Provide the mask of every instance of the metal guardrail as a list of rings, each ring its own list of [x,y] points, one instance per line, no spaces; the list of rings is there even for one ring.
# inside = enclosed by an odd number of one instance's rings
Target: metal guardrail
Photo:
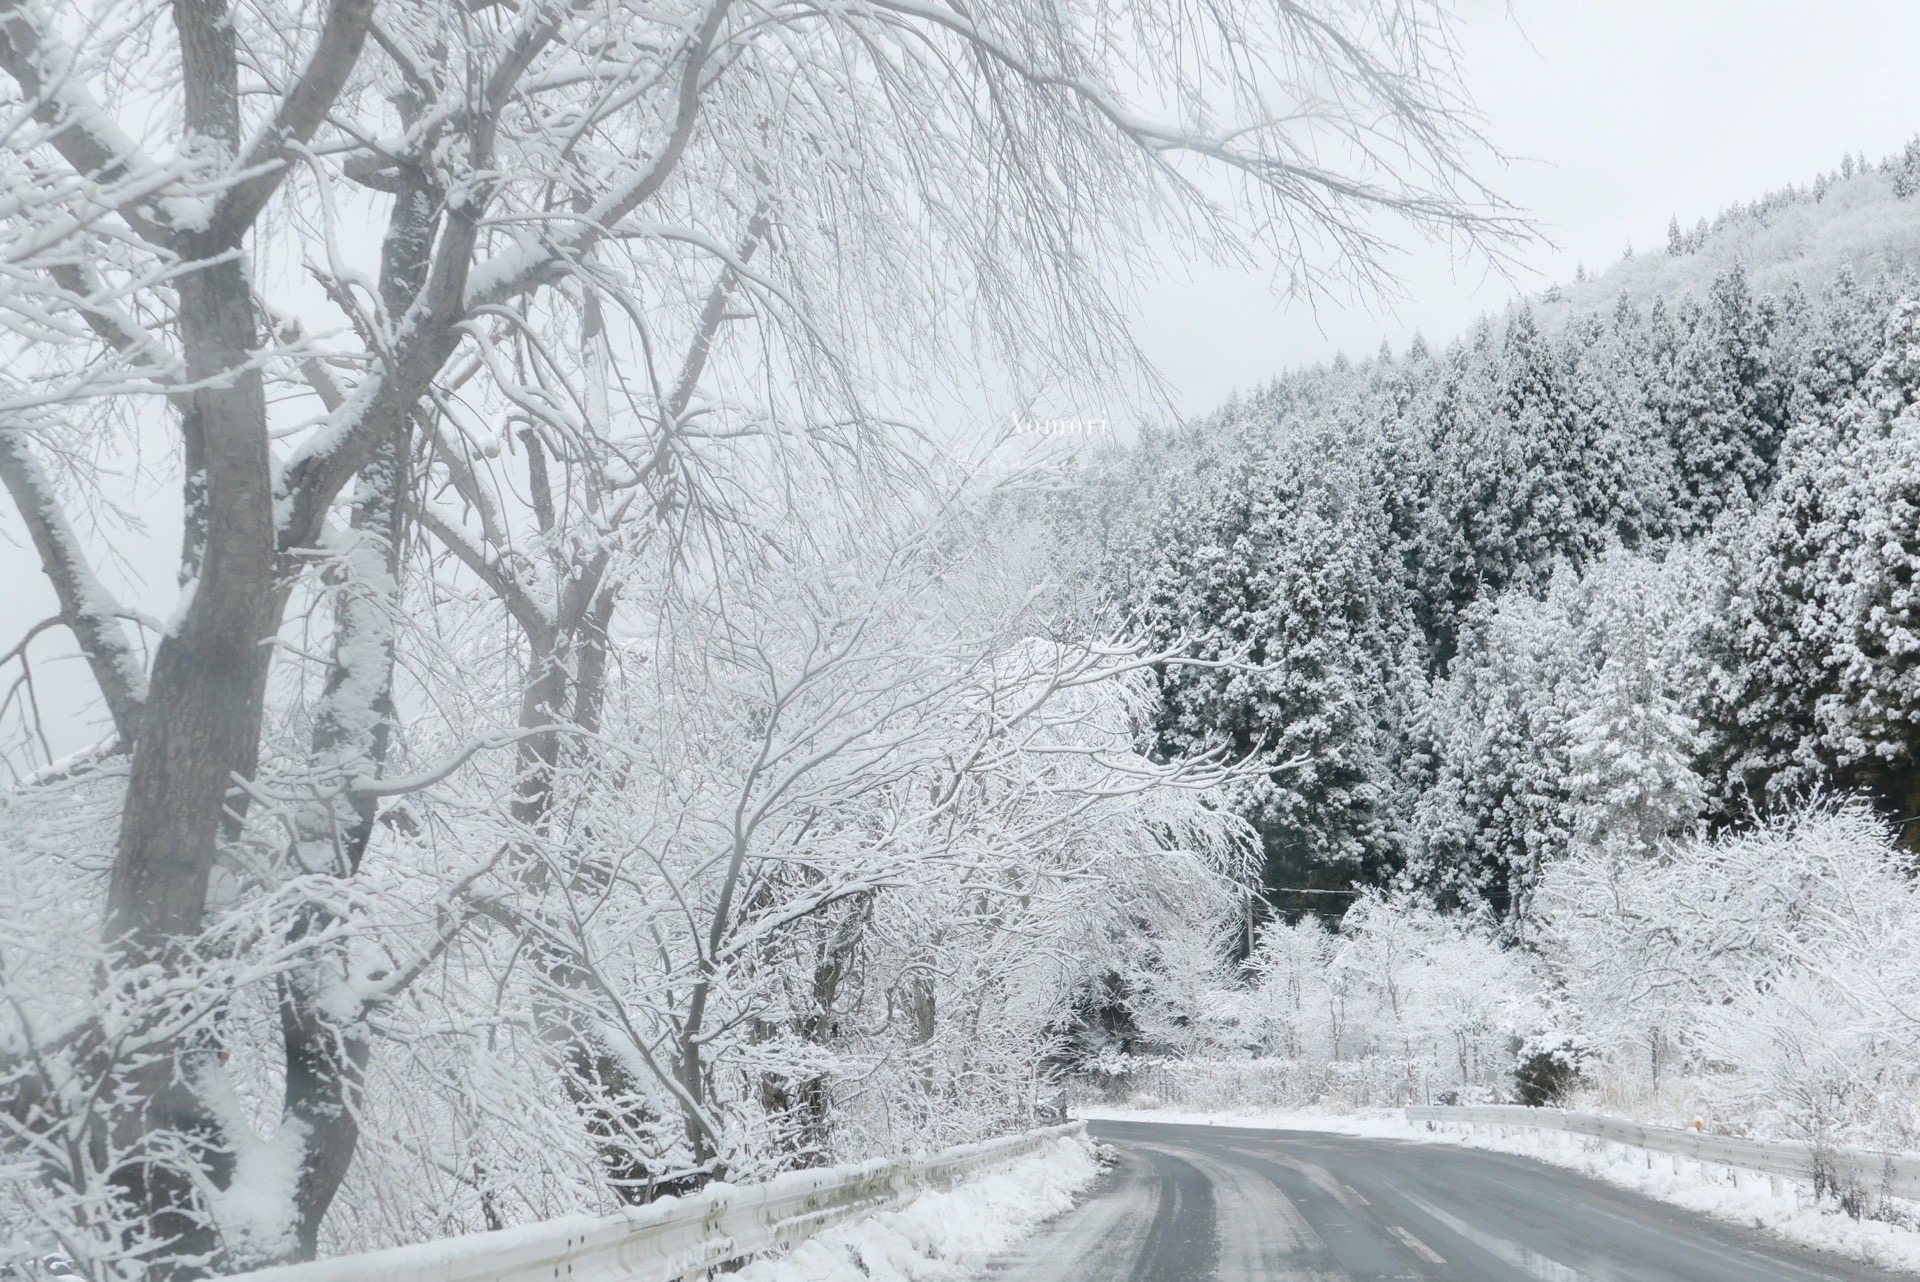
[[[530,1225],[236,1275],[234,1282],[548,1282],[555,1278],[578,1282],[672,1282],[732,1259],[796,1244],[833,1225],[902,1204],[924,1189],[949,1189],[970,1175],[1040,1151],[1055,1141],[1085,1132],[1082,1121],[987,1142],[956,1147],[925,1158],[879,1159],[862,1164],[786,1173],[758,1186],[714,1184],[691,1196],[666,1198],[605,1217],[571,1216]]]
[[[1847,1146],[1825,1148],[1805,1143],[1708,1134],[1698,1130],[1649,1126],[1603,1115],[1519,1106],[1409,1106],[1404,1112],[1409,1121],[1548,1130],[1586,1136],[1677,1157],[1837,1188],[1849,1187],[1920,1200],[1920,1153],[1884,1152]]]

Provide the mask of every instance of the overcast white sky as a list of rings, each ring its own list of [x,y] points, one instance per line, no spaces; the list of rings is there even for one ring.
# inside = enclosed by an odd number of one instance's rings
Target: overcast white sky
[[[1511,0],[1460,0],[1467,68],[1489,135],[1513,162],[1490,177],[1497,190],[1533,217],[1554,244],[1531,247],[1522,258],[1539,276],[1520,283],[1530,290],[1616,260],[1629,240],[1637,250],[1664,247],[1668,218],[1677,214],[1685,226],[1730,204],[1836,168],[1843,152],[1864,152],[1876,162],[1920,131],[1920,0]],[[1264,276],[1209,271],[1146,288],[1137,328],[1149,354],[1175,387],[1183,413],[1201,413],[1285,368],[1334,355],[1372,353],[1384,336],[1399,351],[1417,330],[1438,341],[1460,334],[1475,315],[1504,306],[1516,286],[1452,264],[1445,247],[1415,247],[1401,268],[1408,296],[1389,311],[1276,304]]]

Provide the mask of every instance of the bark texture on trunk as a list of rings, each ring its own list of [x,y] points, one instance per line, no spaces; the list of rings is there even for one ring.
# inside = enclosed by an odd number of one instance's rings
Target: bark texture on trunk
[[[250,293],[238,261],[228,260],[188,273],[178,282],[189,378],[210,384],[190,393],[184,431],[204,463],[206,548],[185,611],[157,648],[143,732],[136,744],[109,895],[107,935],[137,956],[160,955],[170,942],[198,932],[225,807],[235,778],[251,779],[257,763],[275,557],[269,454],[262,380],[249,361],[257,345]]]
[[[158,646],[145,691],[101,682],[132,755],[104,922],[106,937],[127,964],[157,963],[170,974],[194,966],[211,876],[223,840],[246,810],[245,784],[257,773],[270,648],[284,603],[266,396],[258,359],[263,343],[243,240],[281,180],[284,147],[312,137],[357,60],[371,17],[371,0],[338,0],[329,9],[312,56],[266,129],[246,149],[243,177],[228,186],[199,227],[142,226],[179,260],[176,321],[188,390],[168,397],[180,414],[186,474],[182,608]],[[232,1144],[203,1098],[203,1078],[223,1071],[217,1025],[156,1047],[132,1071],[123,1108],[106,1138],[122,1159],[109,1176],[145,1221],[139,1232],[157,1278],[189,1277],[225,1268],[225,1248],[203,1202],[206,1188],[224,1188],[233,1178]],[[300,1254],[312,1255],[320,1220],[350,1162],[356,1135],[352,1103],[367,1055],[364,1027],[341,1027],[321,1014],[321,974],[297,972],[282,980],[281,1023],[286,1072],[284,1119],[308,1138],[298,1177],[295,1235]],[[215,178],[239,163],[243,146],[236,31],[227,0],[173,0],[172,14],[180,51],[187,153],[204,176]],[[75,629],[95,667],[116,665],[117,624],[108,633],[95,612]],[[354,726],[373,735],[359,755],[383,753],[386,681],[375,680],[374,706]],[[397,443],[400,470],[386,479],[374,519],[391,540],[406,449]],[[364,851],[372,813],[365,807],[348,828],[347,872]],[[304,916],[290,928],[296,938],[322,924]],[[170,1135],[182,1141],[182,1151],[155,1159]],[[308,969],[323,971],[343,960],[329,953]],[[391,646],[372,660],[391,664]],[[341,737],[333,724],[320,737]]]
[[[105,935],[130,964],[156,962],[171,973],[194,964],[183,952],[202,927],[208,887],[236,777],[250,780],[257,765],[275,557],[265,390],[254,356],[260,347],[251,288],[235,246],[189,240],[181,246],[192,267],[177,277],[179,331],[191,390],[181,397],[190,487],[187,528],[190,599],[156,652],[147,705],[134,748],[107,904]],[[223,1247],[201,1201],[200,1181],[221,1185],[231,1178],[230,1146],[197,1086],[219,1057],[208,1031],[151,1050],[131,1074],[129,1102],[112,1124],[114,1151],[123,1156],[108,1176],[144,1219],[158,1279],[189,1277],[220,1266]],[[237,66],[230,14],[220,0],[177,0],[173,11],[181,45],[188,133],[211,162],[231,160],[239,133]],[[186,1151],[180,1156],[156,1154],[155,1143],[171,1135]]]

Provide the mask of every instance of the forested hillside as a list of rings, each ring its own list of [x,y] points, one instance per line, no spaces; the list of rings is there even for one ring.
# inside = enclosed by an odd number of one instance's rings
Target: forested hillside
[[[1672,234],[1667,246],[1488,318],[1456,341],[1287,373],[1193,425],[1156,434],[1086,470],[1069,509],[1109,596],[1143,625],[1153,642],[1204,662],[1163,667],[1157,741],[1167,755],[1219,750],[1262,765],[1237,802],[1264,835],[1268,900],[1280,910],[1343,910],[1342,889],[1394,883],[1437,902],[1523,924],[1542,874],[1576,848],[1649,853],[1701,831],[1738,830],[1811,797],[1859,793],[1896,822],[1920,805],[1920,602],[1913,587],[1920,539],[1920,304],[1913,303],[1920,145],[1876,167],[1848,158],[1838,173]]]

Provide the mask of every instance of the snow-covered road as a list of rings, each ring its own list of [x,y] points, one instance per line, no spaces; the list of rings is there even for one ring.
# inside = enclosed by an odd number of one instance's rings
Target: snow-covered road
[[[1077,1208],[992,1265],[985,1277],[1001,1282],[1243,1282],[1250,1279],[1332,1282],[1367,1279],[1483,1279],[1487,1282],[1786,1282],[1887,1280],[1900,1276],[1848,1261],[1798,1251],[1768,1236],[1655,1202],[1576,1173],[1497,1153],[1352,1136],[1107,1120],[1092,1124],[1094,1136],[1118,1149],[1122,1158]]]

